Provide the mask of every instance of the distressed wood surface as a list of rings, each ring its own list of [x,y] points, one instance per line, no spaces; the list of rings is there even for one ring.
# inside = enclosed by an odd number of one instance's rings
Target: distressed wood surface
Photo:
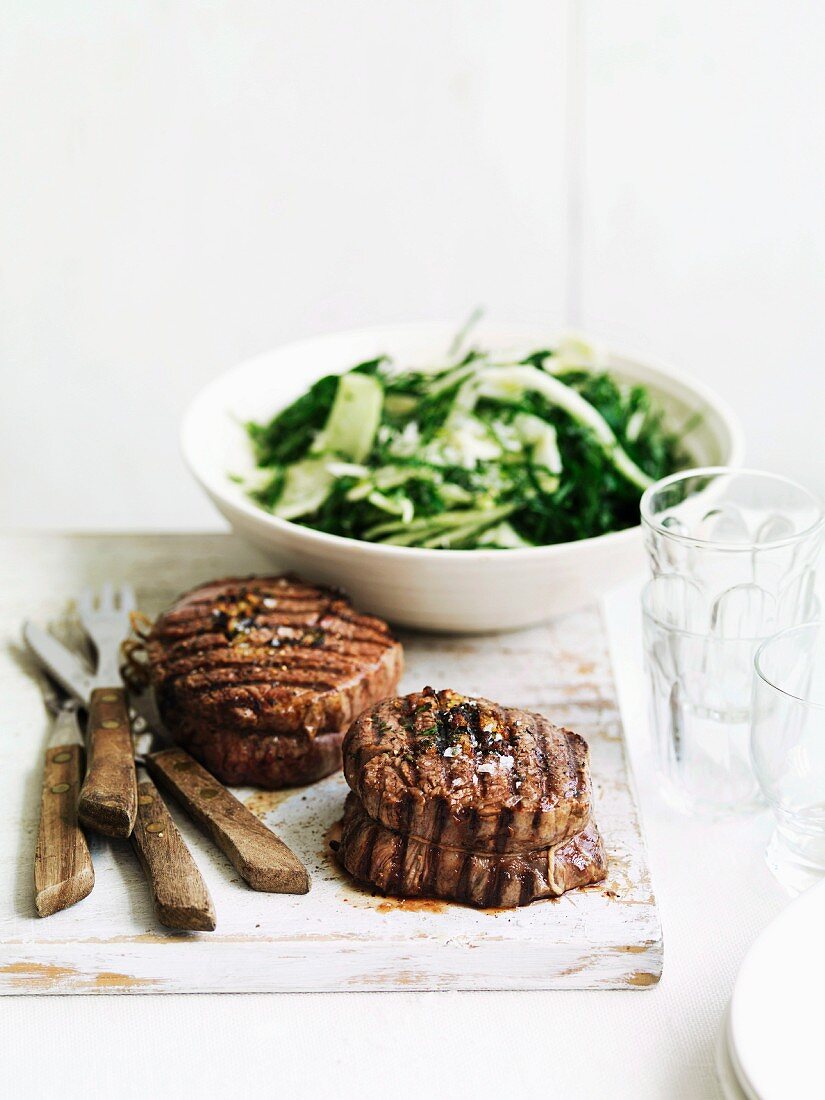
[[[264,892],[302,894],[309,891],[309,878],[305,867],[289,848],[271,830],[225,787],[188,754],[176,747],[151,754],[145,759],[146,767],[166,791],[170,791],[204,832],[225,854],[233,866],[252,889]]]
[[[137,791],[133,743],[125,691],[118,687],[94,689],[90,702],[87,732],[88,765],[78,804],[78,817],[85,826],[109,836],[125,838],[130,836],[134,827],[137,811]]]
[[[158,921],[165,927],[193,931],[212,931],[216,926],[214,906],[203,878],[156,787],[148,778],[138,782],[137,814],[131,842],[146,877]]]
[[[78,823],[76,803],[84,765],[83,747],[77,743],[51,747],[47,750],[44,764],[39,827],[34,866],[35,906],[40,917],[49,916],[74,904],[88,896],[94,885],[94,872],[85,836]]]
[[[607,846],[609,865],[606,883],[515,911],[483,911],[432,901],[401,902],[372,895],[346,879],[330,849],[347,787],[339,774],[309,787],[280,792],[235,791],[249,808],[276,831],[309,869],[312,887],[307,895],[268,895],[251,890],[224,855],[171,803],[172,814],[201,869],[216,907],[218,929],[213,933],[170,932],[158,924],[141,870],[128,842],[89,835],[96,874],[96,889],[80,903],[43,921],[36,915],[32,877],[46,720],[29,661],[18,641],[24,614],[45,622],[61,613],[69,596],[106,578],[133,583],[142,609],[153,615],[178,592],[209,577],[272,567],[261,554],[226,535],[162,536],[19,536],[0,540],[3,645],[0,681],[6,717],[0,774],[0,855],[5,887],[0,894],[0,993],[279,991],[430,989],[644,988],[658,981],[662,965],[661,931],[624,752],[620,722],[599,610],[592,608],[524,632],[479,638],[402,635],[408,657],[403,690],[432,684],[539,710],[587,737],[591,748],[596,817]]]

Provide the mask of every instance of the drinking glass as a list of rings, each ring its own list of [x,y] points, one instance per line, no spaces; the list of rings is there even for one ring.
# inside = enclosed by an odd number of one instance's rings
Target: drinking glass
[[[815,573],[825,522],[821,504],[810,492],[788,479],[758,471],[705,468],[675,474],[648,488],[641,501],[641,516],[652,576],[643,596],[645,654],[649,680],[652,727],[668,794],[684,808],[723,813],[742,812],[760,805],[760,791],[751,767],[749,743],[754,652],[762,641],[782,629],[816,618]]]
[[[670,602],[671,589],[654,578],[643,590],[643,638],[649,686],[649,708],[659,768],[666,781],[665,794],[682,809],[717,814],[744,811],[761,805],[760,791],[750,764],[749,743],[753,653],[760,643],[760,638],[727,638],[687,630],[679,601]]]
[[[754,770],[776,820],[776,829],[765,853],[770,869],[791,892],[799,892],[825,874],[825,622],[818,621],[787,629],[762,643],[756,654],[753,699],[753,722],[751,744]]]

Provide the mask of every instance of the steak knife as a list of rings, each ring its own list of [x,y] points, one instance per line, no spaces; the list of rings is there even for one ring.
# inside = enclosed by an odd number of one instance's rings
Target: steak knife
[[[77,705],[92,697],[93,685],[78,660],[49,633],[27,623],[24,627],[24,637],[31,650],[72,697],[61,709],[47,756],[47,774],[44,780],[41,831],[35,870],[38,912],[52,894],[41,887],[40,882],[57,860],[54,822],[55,810],[48,797],[63,794],[58,811],[75,825],[75,846],[81,842],[88,858],[84,837],[77,823],[77,805],[82,775],[83,750],[80,729],[77,723]],[[136,817],[130,840],[148,882],[158,920],[167,928],[192,931],[213,931],[216,925],[214,908],[205,883],[198,868],[153,784],[143,773],[136,789]],[[74,719],[73,730],[77,744],[66,745],[69,712]],[[61,765],[65,771],[59,777],[48,770]],[[66,851],[68,840],[63,837],[60,852]],[[50,879],[58,878],[57,872],[51,870]],[[59,745],[59,750],[51,751],[51,744]],[[62,778],[62,783],[54,784],[54,778]]]
[[[94,871],[88,845],[77,819],[76,803],[83,771],[83,745],[75,700],[60,699],[50,683],[41,677],[41,685],[46,707],[54,717],[53,726],[47,744],[42,784],[40,820],[34,866],[35,904],[39,916],[48,916],[73,905],[87,896],[94,886]]]
[[[141,760],[155,781],[173,794],[192,819],[223,853],[250,887],[262,892],[302,894],[308,892],[310,883],[307,870],[295,854],[237,798],[184,750],[174,747],[146,753]],[[52,635],[30,622],[25,622],[23,630],[24,639],[31,650],[67,691],[80,702],[87,700],[92,684],[91,679],[75,654],[69,651]]]
[[[135,825],[130,841],[152,890],[153,903],[159,922],[168,927],[197,931],[213,931],[216,926],[215,912],[212,900],[198,867],[160,795],[138,759],[137,776],[138,805]],[[144,734],[138,740],[138,748],[143,748],[142,742],[150,743],[152,734]]]

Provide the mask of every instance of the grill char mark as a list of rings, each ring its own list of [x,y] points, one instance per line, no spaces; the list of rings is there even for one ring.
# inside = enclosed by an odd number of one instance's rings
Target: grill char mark
[[[508,907],[528,904],[541,898],[556,897],[567,890],[601,881],[606,877],[606,863],[602,841],[594,824],[588,823],[583,830],[558,845],[525,853],[502,855],[443,849],[432,843],[389,830],[369,817],[355,794],[351,793],[347,799],[338,858],[353,877],[377,887],[385,893],[414,897],[436,896],[480,907]]]
[[[385,648],[395,642],[391,635],[364,627],[340,616],[326,616],[320,617],[298,614],[290,615],[273,613],[242,617],[240,621],[229,617],[225,620],[212,618],[196,620],[196,623],[174,629],[161,620],[151,635],[152,639],[174,652],[179,649],[188,650],[209,649],[213,639],[222,637],[226,640],[255,628],[274,637],[281,630],[288,629],[318,631],[340,645],[355,644]]]
[[[401,649],[385,624],[373,617],[358,614],[337,591],[289,579],[265,578],[225,578],[189,591],[157,621],[146,640],[150,674],[164,722],[181,743],[197,744],[219,766],[211,768],[221,777],[244,770],[247,781],[254,784],[257,767],[266,786],[278,786],[279,738],[292,737],[309,756],[312,739],[321,734],[336,734],[335,748],[321,753],[312,778],[317,778],[319,768],[340,762],[340,734],[363,708],[395,690],[401,667]],[[256,736],[255,752],[247,752],[246,737]],[[291,764],[280,771],[289,776],[300,774]],[[297,756],[290,745],[289,760]]]
[[[584,827],[590,813],[587,749],[577,736],[552,724],[544,717],[443,691],[438,693],[438,708],[450,738],[438,736],[436,745],[417,746],[405,723],[406,707],[422,707],[421,726],[438,725],[431,716],[435,694],[431,689],[403,699],[385,700],[359,719],[348,734],[345,768],[349,784],[360,796],[369,814],[388,827],[408,829],[418,838],[431,839],[438,828],[440,842],[452,847],[472,847],[501,854],[563,839]],[[405,792],[413,784],[416,790],[414,821],[410,821]],[[415,748],[416,773],[398,763]],[[386,732],[379,738],[375,735],[376,722]],[[437,750],[446,741],[448,756]]]
[[[317,691],[327,691],[343,685],[349,679],[333,675],[326,675],[322,667],[296,668],[269,668],[257,665],[241,666],[221,666],[188,674],[185,678],[179,678],[168,685],[169,689],[177,692],[182,699],[188,699],[217,690],[228,690],[261,686],[268,688],[292,687]]]

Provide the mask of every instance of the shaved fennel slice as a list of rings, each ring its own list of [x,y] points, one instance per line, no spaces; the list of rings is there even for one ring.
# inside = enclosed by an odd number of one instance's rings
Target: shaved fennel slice
[[[312,453],[332,452],[354,463],[363,463],[371,451],[380,422],[384,396],[383,386],[371,375],[350,372],[340,377],[334,401],[325,425],[316,438],[311,449]]]
[[[324,503],[335,481],[335,477],[328,468],[328,460],[323,457],[311,457],[286,467],[283,487],[279,496],[272,509],[274,515],[287,521],[313,513]]]
[[[558,445],[556,431],[552,424],[532,414],[520,413],[514,418],[513,424],[524,444],[528,447],[536,479],[542,491],[549,494],[555,493],[559,485],[559,476],[562,470],[562,460]]]
[[[373,490],[367,498],[371,504],[383,511],[400,517],[402,523],[408,524],[412,521],[414,514],[414,506],[412,501],[405,496],[395,498],[389,497],[378,490]]]
[[[408,523],[392,522],[376,525],[365,533],[365,537],[391,545],[413,545],[426,546],[430,544],[436,545],[451,532],[456,533],[460,531],[462,538],[467,537],[467,533],[479,532],[503,519],[514,511],[516,504],[510,503],[485,509],[464,509],[445,512],[435,516],[418,519]]]
[[[493,400],[510,401],[518,400],[525,390],[539,393],[551,403],[565,411],[582,426],[588,429],[617,470],[641,489],[645,489],[652,483],[652,479],[638,467],[620,445],[612,430],[597,410],[577,392],[553,376],[532,366],[517,365],[488,368],[476,379],[464,385],[475,387],[477,397],[485,397]]]
[[[481,534],[477,541],[477,546],[504,549],[520,549],[532,547],[533,543],[521,537],[509,522],[504,521],[488,529]]]

